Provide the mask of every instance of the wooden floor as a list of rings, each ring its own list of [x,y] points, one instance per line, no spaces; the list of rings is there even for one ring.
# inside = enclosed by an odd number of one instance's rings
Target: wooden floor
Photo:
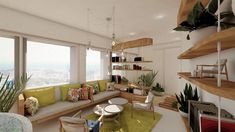
[[[188,118],[184,117],[181,116],[182,119],[186,128],[187,132],[190,132],[190,128],[188,122]]]

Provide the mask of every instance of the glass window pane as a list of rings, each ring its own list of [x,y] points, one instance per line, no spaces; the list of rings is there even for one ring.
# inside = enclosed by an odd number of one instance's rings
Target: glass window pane
[[[86,79],[87,81],[96,80],[100,80],[102,79],[101,68],[101,52],[99,51],[91,50],[87,50],[86,55]]]
[[[14,39],[10,38],[0,37],[0,72],[4,74],[4,76],[10,75],[10,80],[14,79]]]
[[[28,75],[32,75],[32,76],[27,85],[27,87],[34,87],[43,86],[56,85],[60,84],[69,83],[70,79],[70,47],[42,43],[30,41],[27,41],[27,71]]]

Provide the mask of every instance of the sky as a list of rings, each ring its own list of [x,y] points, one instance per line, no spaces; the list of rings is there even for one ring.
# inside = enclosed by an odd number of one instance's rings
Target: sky
[[[61,46],[57,45],[47,44],[36,42],[28,41],[27,44],[27,62],[34,65],[37,64],[69,64],[70,62],[70,47],[65,46]]]
[[[12,67],[14,64],[14,39],[10,38],[6,38],[0,37],[0,68],[11,65]]]

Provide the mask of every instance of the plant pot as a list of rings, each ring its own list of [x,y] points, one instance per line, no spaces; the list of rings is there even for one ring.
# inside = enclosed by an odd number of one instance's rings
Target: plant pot
[[[215,26],[211,26],[207,27],[200,29],[192,31],[189,35],[190,35],[190,41],[189,39],[188,44],[193,45],[202,40],[205,38],[206,38],[217,31],[217,27]]]
[[[178,109],[181,116],[184,117],[188,118],[188,113],[186,113],[182,111],[179,109]]]
[[[153,94],[157,96],[162,96],[166,93],[164,92],[152,91]]]

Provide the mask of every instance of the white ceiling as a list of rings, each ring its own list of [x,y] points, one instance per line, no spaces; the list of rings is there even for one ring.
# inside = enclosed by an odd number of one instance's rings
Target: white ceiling
[[[171,32],[176,24],[176,18],[180,1],[181,0],[0,0],[0,5],[11,8],[38,16],[81,29],[88,30],[87,17],[87,9],[90,8],[90,31],[104,36],[111,37],[112,33],[112,22],[107,22],[106,19],[108,17],[112,17],[112,9],[115,4],[115,20],[115,29],[117,39],[122,41],[140,37],[153,37],[155,41],[159,42],[173,41],[179,39],[179,34]]]

